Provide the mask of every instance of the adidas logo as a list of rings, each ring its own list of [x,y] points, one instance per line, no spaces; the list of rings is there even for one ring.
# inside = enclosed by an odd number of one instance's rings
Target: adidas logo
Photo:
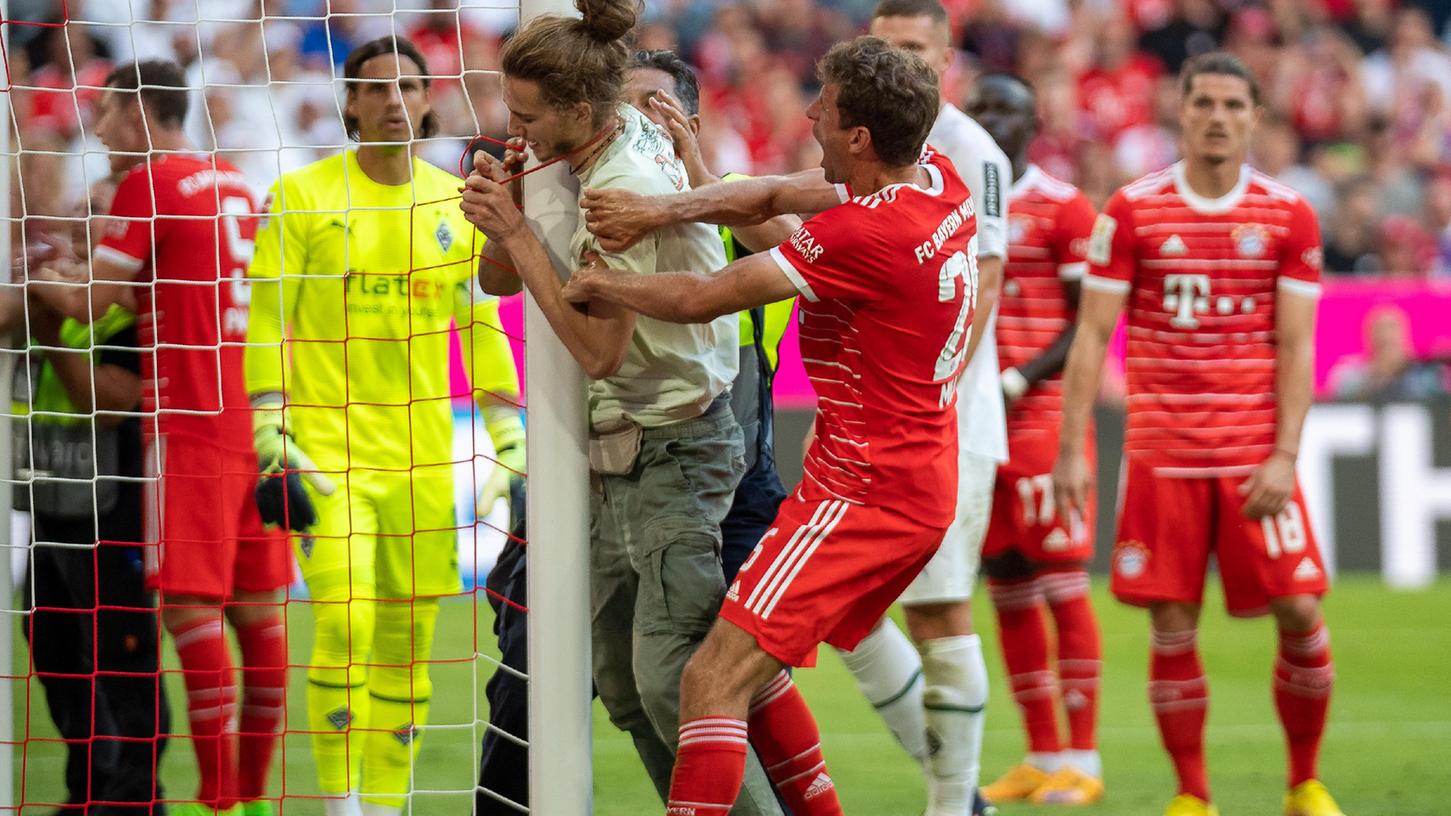
[[[803,795],[803,798],[808,801],[826,793],[834,789],[834,783],[824,770],[812,782]]]
[[[741,585],[740,580],[734,580],[727,593],[726,594],[726,598],[733,601],[738,601]]]
[[[353,719],[353,715],[351,711],[348,707],[344,706],[329,712],[325,715],[326,720],[337,730],[341,731],[347,728],[351,723]]]
[[[1180,235],[1174,234],[1161,245],[1159,252],[1162,257],[1181,256],[1187,254],[1187,247]]]
[[[1301,581],[1318,579],[1322,576],[1322,572],[1316,565],[1311,558],[1307,557],[1302,558],[1294,571],[1293,578]]]
[[[1061,528],[1055,528],[1043,539],[1043,550],[1051,552],[1061,551],[1068,548],[1071,542],[1067,533]]]

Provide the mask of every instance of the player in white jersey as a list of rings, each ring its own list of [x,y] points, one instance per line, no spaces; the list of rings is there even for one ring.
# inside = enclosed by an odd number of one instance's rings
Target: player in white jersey
[[[988,681],[980,640],[973,630],[969,606],[989,517],[997,465],[1008,460],[1005,415],[993,323],[1007,245],[1007,207],[1004,187],[1011,179],[1011,162],[982,127],[945,100],[926,143],[951,159],[971,191],[977,220],[978,295],[968,352],[970,358],[958,389],[959,475],[956,515],[937,553],[901,597],[910,639],[888,618],[853,651],[842,656],[863,691],[906,750],[923,765],[928,777],[928,816],[985,812],[988,806],[976,794]],[[920,56],[941,75],[951,63],[948,15],[938,0],[881,0],[874,12],[870,33]]]

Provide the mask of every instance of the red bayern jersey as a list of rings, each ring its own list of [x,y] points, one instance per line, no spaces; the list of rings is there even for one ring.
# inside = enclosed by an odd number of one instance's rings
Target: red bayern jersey
[[[1246,166],[1233,190],[1221,199],[1206,199],[1189,189],[1182,162],[1124,187],[1111,198],[1095,225],[1088,254],[1091,265],[1084,287],[1128,293],[1127,402],[1126,455],[1148,462],[1165,475],[1228,475],[1251,471],[1273,452],[1276,429],[1276,298],[1281,291],[1308,297],[1318,296],[1322,253],[1318,223],[1311,208],[1295,191]]]
[[[112,207],[113,224],[95,256],[133,271],[135,280],[149,285],[137,287],[138,331],[143,363],[143,410],[157,417],[144,423],[149,434],[190,434],[241,452],[251,450],[250,412],[243,377],[243,352],[247,327],[247,292],[245,274],[257,226],[255,199],[240,172],[226,162],[209,156],[169,154],[132,168],[118,185]]]
[[[1073,186],[1050,176],[1034,164],[1013,184],[1009,199],[1009,249],[1000,299],[996,333],[1001,368],[1020,367],[1042,354],[1075,321],[1075,312],[1065,293],[1064,281],[1079,282],[1087,269],[1085,254],[1096,211],[1085,195]],[[1017,437],[1049,431],[1056,439],[1062,408],[1062,373],[1041,380],[1009,407],[1007,422],[1011,450]]]
[[[844,203],[813,218],[770,254],[802,294],[799,334],[802,360],[819,398],[815,440],[807,453],[800,497],[808,501],[837,499],[894,510],[933,526],[946,526],[954,516],[957,475],[955,390],[962,369],[976,288],[975,214],[969,191],[948,159],[927,148],[921,160],[932,185],[893,184],[870,195],[847,198]]]

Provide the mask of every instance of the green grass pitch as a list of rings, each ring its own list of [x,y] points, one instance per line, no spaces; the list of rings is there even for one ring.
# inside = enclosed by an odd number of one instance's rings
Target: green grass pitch
[[[1337,683],[1322,764],[1323,777],[1350,816],[1417,816],[1446,813],[1446,784],[1451,776],[1451,581],[1444,580],[1425,592],[1393,593],[1372,577],[1345,578],[1326,602],[1337,666]],[[1200,643],[1212,685],[1208,749],[1214,794],[1224,816],[1271,816],[1279,812],[1284,756],[1269,689],[1274,627],[1266,620],[1236,621],[1224,617],[1217,592],[1209,595]],[[1146,623],[1142,612],[1113,604],[1099,582],[1094,591],[1104,633],[1105,663],[1100,728],[1108,798],[1083,814],[1155,816],[1174,791],[1169,765],[1160,748],[1145,697]],[[433,713],[417,774],[416,814],[467,814],[484,706],[481,688],[494,667],[488,659],[470,660],[475,640],[491,652],[490,613],[486,606],[451,601],[442,613],[436,657],[450,661],[435,668]],[[798,682],[821,723],[827,760],[847,813],[856,816],[917,816],[923,805],[921,776],[898,749],[834,655],[823,652],[819,669],[797,672]],[[612,729],[596,707],[595,812],[598,816],[637,816],[662,812],[633,754],[629,741]],[[989,607],[984,596],[975,605],[993,679],[983,762],[984,776],[989,780],[1019,758],[1023,748],[1016,710],[1004,686]],[[288,734],[276,779],[277,792],[286,794],[281,813],[293,816],[319,815],[306,735]],[[33,742],[17,749],[15,772],[29,802],[56,802],[62,795],[60,746]],[[54,737],[36,681],[30,682],[28,718],[23,685],[14,685],[16,735]],[[167,753],[162,768],[169,798],[186,796],[196,784],[189,743],[177,739]],[[289,610],[292,660],[305,663],[310,638],[305,603]],[[290,723],[304,729],[302,673],[295,672],[292,684]],[[174,713],[184,723],[180,681],[170,682]],[[1035,810],[1026,806],[1004,806],[1005,816],[1019,816]],[[49,809],[30,805],[24,814],[43,814]],[[24,662],[23,645],[17,639],[17,660]]]

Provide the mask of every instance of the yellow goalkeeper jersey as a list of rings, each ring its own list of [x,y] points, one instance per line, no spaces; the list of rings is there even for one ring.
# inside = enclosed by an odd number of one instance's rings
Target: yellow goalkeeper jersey
[[[485,240],[459,212],[458,178],[415,157],[411,184],[381,185],[364,174],[352,149],[284,175],[270,190],[267,218],[259,230],[248,275],[253,284],[246,364],[248,393],[286,392],[291,425],[299,444],[325,472],[360,468],[404,473],[453,461],[449,354],[451,325],[457,319],[473,390],[515,399],[518,392],[517,375],[508,343],[499,326],[497,301],[477,289],[475,256]]]

